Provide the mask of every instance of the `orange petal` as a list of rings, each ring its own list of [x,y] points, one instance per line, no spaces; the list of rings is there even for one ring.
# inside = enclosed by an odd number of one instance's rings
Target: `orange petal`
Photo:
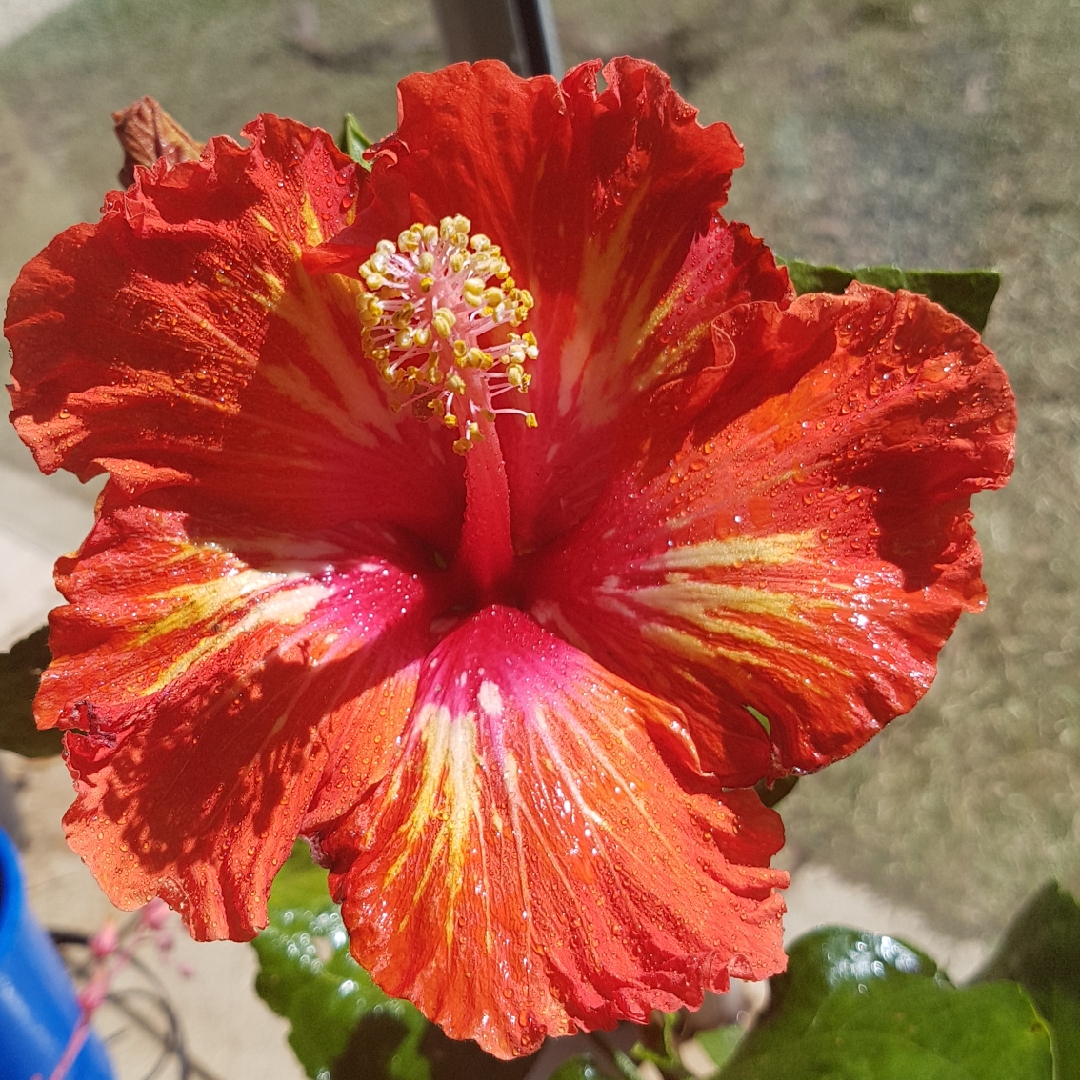
[[[694,756],[677,711],[629,686],[513,609],[492,607],[469,619],[444,638],[427,661],[395,768],[323,839],[356,958],[388,993],[408,998],[454,1038],[475,1038],[485,1050],[503,1057],[532,1051],[546,1035],[613,1026],[619,1019],[646,1020],[651,1009],[700,1004],[704,990],[725,990],[729,976],[759,979],[784,968],[780,920],[784,905],[773,887],[786,885],[786,875],[766,866],[783,841],[780,820],[749,792],[727,792],[686,765]]]
[[[539,557],[530,604],[535,617],[620,675],[683,708],[705,763],[727,784],[741,786],[796,770],[813,770],[852,752],[893,717],[910,709],[931,683],[938,653],[962,611],[980,608],[984,594],[968,503],[971,492],[1003,485],[1010,471],[1015,413],[1006,375],[972,330],[922,297],[856,286],[845,297],[801,296],[786,313],[769,304],[747,304],[718,319],[714,327],[717,368],[665,387],[627,430],[625,470],[587,521],[560,549]]]
[[[130,492],[177,485],[194,488],[202,506],[249,513],[289,529],[317,528],[371,517],[407,526],[452,553],[464,503],[461,466],[442,433],[391,410],[382,380],[363,356],[355,303],[356,281],[333,274],[310,277],[302,265],[302,252],[334,235],[350,221],[367,174],[336,149],[327,133],[265,115],[244,129],[252,145],[245,149],[224,136],[211,141],[201,160],[141,170],[129,192],[109,194],[101,222],[68,229],[25,267],[12,292],[5,328],[13,351],[13,423],[45,472],[64,467],[84,479],[106,469]]]
[[[357,527],[304,537],[209,528],[180,512],[118,502],[111,491],[93,531],[78,555],[60,561],[56,581],[71,603],[52,614],[52,660],[34,705],[39,727],[61,726],[78,795],[65,820],[70,844],[85,860],[114,904],[129,910],[159,895],[181,911],[197,938],[249,938],[265,923],[268,886],[299,832],[344,813],[366,787],[384,775],[409,710],[428,635],[427,591],[414,553],[380,529]]]
[[[529,551],[578,521],[598,496],[608,475],[610,442],[619,413],[679,359],[642,344],[667,316],[669,327],[683,316],[704,327],[718,311],[744,299],[780,299],[788,284],[762,243],[716,220],[734,169],[743,163],[742,151],[727,124],[700,125],[696,111],[673,90],[667,76],[652,63],[621,57],[602,68],[606,87],[598,88],[599,61],[579,65],[558,84],[548,77],[521,79],[499,62],[456,65],[435,73],[411,75],[399,85],[399,130],[375,147],[372,174],[356,226],[337,239],[368,251],[381,236],[393,237],[413,223],[461,213],[504,250],[516,282],[531,291],[536,301],[527,325],[540,344],[526,406],[540,422],[534,430],[512,417],[499,424],[510,481],[516,546]],[[699,296],[678,289],[693,279]],[[670,318],[675,303],[685,304],[680,315]]]

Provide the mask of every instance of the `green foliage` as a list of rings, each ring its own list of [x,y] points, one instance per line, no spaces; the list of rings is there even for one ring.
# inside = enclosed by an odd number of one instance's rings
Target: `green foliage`
[[[1013,983],[986,984],[957,989],[928,957],[891,938],[839,928],[826,928],[800,938],[791,949],[788,972],[773,979],[771,1008],[740,1045],[720,1075],[723,1080],[910,1080],[1048,1080],[1052,1076],[1050,1035],[1023,988]]]
[[[411,1004],[387,997],[348,953],[348,937],[338,909],[329,896],[326,871],[313,864],[302,841],[274,880],[270,898],[270,926],[253,941],[261,965],[255,989],[274,1011],[290,1019],[289,1043],[312,1080],[329,1080],[334,1062],[350,1047],[350,1037],[363,1026],[369,1037],[370,1077],[391,1080],[431,1080],[431,1068],[419,1048],[428,1024]]]
[[[15,644],[8,653],[0,654],[0,749],[12,751],[31,758],[52,756],[60,753],[62,746],[61,733],[55,729],[40,731],[35,726],[32,711],[32,704],[43,671],[52,660],[48,644],[49,629],[46,625]]]
[[[1000,285],[1000,275],[994,271],[975,270],[954,272],[924,270],[906,271],[893,266],[858,267],[850,271],[833,266],[818,266],[798,260],[785,260],[777,258],[777,262],[786,267],[796,293],[821,292],[841,294],[853,280],[895,291],[901,289],[925,295],[962,319],[980,333],[985,327],[991,306]]]
[[[706,1031],[698,1032],[695,1036],[695,1041],[699,1043],[716,1065],[718,1070],[731,1058],[744,1034],[743,1029],[736,1024],[732,1024]]]
[[[363,132],[355,115],[351,112],[346,114],[343,120],[342,131],[338,141],[339,148],[351,158],[370,172],[371,163],[364,160],[363,154],[372,144],[370,139]]]
[[[348,953],[348,936],[338,908],[329,897],[326,871],[312,863],[306,843],[300,841],[274,881],[269,903],[270,925],[252,942],[261,963],[255,989],[274,1011],[290,1019],[289,1043],[312,1080],[520,1080],[533,1064],[533,1057],[504,1062],[485,1054],[474,1042],[452,1040],[428,1022],[410,1003],[386,996]]]
[[[642,1037],[631,1049],[631,1056],[638,1061],[648,1061],[655,1065],[665,1076],[680,1076],[685,1075],[678,1052],[677,1039],[682,1020],[681,1013],[665,1013],[655,1010],[651,1016],[649,1025],[643,1029]]]
[[[1015,916],[992,959],[978,977],[979,981],[1012,980],[1019,983],[1031,996],[1039,1012],[1051,1027],[1056,1079],[1061,1080],[1080,1080],[1080,904],[1055,882],[1049,882]]]
[[[607,1075],[598,1064],[592,1055],[586,1054],[584,1055],[577,1055],[566,1060],[551,1073],[550,1080],[608,1080]]]

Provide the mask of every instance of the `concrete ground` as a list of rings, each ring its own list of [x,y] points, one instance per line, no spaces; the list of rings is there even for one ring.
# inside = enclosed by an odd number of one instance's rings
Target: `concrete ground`
[[[795,868],[788,932],[835,920],[910,937],[961,975],[973,968],[1018,902],[1052,875],[1080,893],[1080,546],[1080,375],[1075,327],[1080,319],[1080,208],[1076,198],[1080,102],[1080,0],[926,0],[667,0],[553,0],[566,61],[630,51],[661,62],[706,120],[727,119],[747,146],[747,164],[734,181],[730,208],[782,253],[822,262],[998,267],[1005,281],[985,336],[1013,378],[1020,405],[1017,470],[1011,487],[974,502],[992,602],[986,614],[965,619],[943,655],[941,675],[925,702],[853,758],[802,782],[782,808],[791,842],[783,857]],[[69,223],[94,217],[119,164],[108,114],[146,92],[155,95],[198,137],[237,130],[259,110],[274,110],[334,129],[348,108],[374,136],[394,123],[394,82],[411,69],[436,67],[440,60],[427,6],[413,0],[81,0],[32,27],[34,16],[58,4],[0,0],[0,291],[5,293],[22,263]],[[27,452],[0,427],[0,648],[39,624],[54,601],[48,567],[57,553],[75,547],[87,529],[93,495],[69,477],[38,478]],[[284,1027],[250,992],[254,958],[247,946],[181,944],[176,951],[196,968],[186,979],[170,960],[163,976],[183,1015],[195,1056],[218,1077],[298,1077],[284,1042]],[[108,905],[61,839],[58,822],[71,793],[61,765],[3,757],[0,816],[21,835],[33,903],[46,923],[90,930]]]

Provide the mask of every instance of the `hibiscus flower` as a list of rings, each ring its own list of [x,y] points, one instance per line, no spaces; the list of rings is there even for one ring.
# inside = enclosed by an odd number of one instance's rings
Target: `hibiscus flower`
[[[15,425],[44,470],[109,475],[89,538],[56,568],[68,604],[52,613],[52,664],[35,703],[39,725],[61,727],[78,795],[65,820],[69,841],[121,908],[164,897],[200,938],[248,938],[266,923],[268,886],[300,834],[328,867],[357,959],[389,994],[408,998],[448,1032],[504,1056],[531,1051],[545,1037],[702,1002],[703,991],[782,970],[781,823],[750,788],[756,782],[814,770],[851,752],[923,694],[958,615],[985,602],[968,497],[1006,481],[1015,417],[1005,374],[971,329],[922,297],[866,287],[796,298],[765,245],[717,213],[743,152],[725,124],[704,127],[652,64],[624,59],[578,66],[561,81],[517,78],[499,63],[461,65],[401,83],[399,130],[371,150],[371,174],[339,153],[325,133],[267,115],[245,128],[249,148],[217,137],[198,161],[138,170],[129,190],[108,195],[100,223],[70,228],[24,269],[9,303]]]

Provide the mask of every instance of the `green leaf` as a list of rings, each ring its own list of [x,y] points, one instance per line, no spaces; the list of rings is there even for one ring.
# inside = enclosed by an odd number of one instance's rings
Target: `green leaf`
[[[985,327],[991,306],[1002,280],[997,272],[984,270],[951,271],[920,270],[906,271],[894,266],[859,267],[849,270],[831,266],[818,266],[799,260],[776,259],[777,263],[786,267],[793,287],[797,294],[812,292],[843,293],[852,280],[893,290],[903,289],[926,296],[962,319],[980,333]]]
[[[825,928],[801,938],[791,947],[788,972],[772,981],[772,1002],[768,1013],[744,1039],[720,1075],[723,1080],[981,1080],[1050,1080],[1052,1073],[1050,1035],[1023,988],[1012,982],[957,989],[928,957],[892,938],[840,928]]]
[[[52,660],[48,644],[49,629],[46,625],[15,644],[8,653],[0,654],[0,749],[12,751],[31,758],[53,756],[62,752],[62,734],[56,729],[40,731],[35,726],[32,710],[32,704],[43,671]]]
[[[557,1067],[551,1074],[549,1080],[607,1080],[607,1076],[594,1059],[592,1055],[586,1054],[569,1058]]]
[[[274,880],[269,903],[270,925],[252,942],[261,963],[255,989],[273,1010],[291,1020],[289,1043],[310,1077],[320,1080],[520,1080],[533,1064],[534,1056],[503,1062],[484,1053],[474,1042],[451,1040],[408,1002],[386,996],[348,953],[348,936],[338,908],[328,893],[327,872],[313,863],[306,843],[298,841],[290,858]]]
[[[722,1027],[695,1033],[694,1040],[699,1043],[719,1069],[731,1058],[744,1034],[743,1030],[738,1024],[730,1024]]]
[[[1055,1076],[1062,1080],[1080,1078],[1080,904],[1052,880],[1035,894],[1013,919],[992,959],[977,977],[977,981],[1012,980],[1021,984],[1031,996],[1039,1012],[1050,1023],[1055,1063]]]
[[[369,171],[372,163],[364,160],[363,154],[372,144],[370,139],[363,133],[354,114],[348,112],[344,118],[341,136],[338,141],[339,148],[356,162]]]
[[[252,942],[261,962],[255,989],[273,1010],[291,1020],[289,1043],[312,1080],[329,1080],[335,1061],[359,1040],[369,1054],[369,1077],[390,1080],[431,1080],[431,1069],[419,1046],[429,1024],[411,1004],[387,997],[348,953],[348,937],[338,908],[329,897],[326,871],[313,864],[305,843],[300,842],[274,881],[269,903],[270,925]]]
[[[651,1013],[649,1023],[642,1033],[642,1037],[631,1049],[631,1057],[639,1062],[649,1061],[656,1065],[665,1076],[673,1074],[685,1075],[678,1053],[676,1034],[682,1022],[681,1014],[677,1012],[667,1013],[656,1010]]]

